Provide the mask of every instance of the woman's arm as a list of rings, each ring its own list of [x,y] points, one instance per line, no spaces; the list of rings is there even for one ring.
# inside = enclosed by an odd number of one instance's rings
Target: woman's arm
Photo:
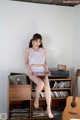
[[[31,69],[29,63],[29,48],[27,48],[25,54],[25,64],[28,70],[28,73],[31,74],[32,74]]]
[[[45,62],[45,72],[49,72],[48,67],[46,56],[46,49],[44,47],[43,52],[44,50]]]

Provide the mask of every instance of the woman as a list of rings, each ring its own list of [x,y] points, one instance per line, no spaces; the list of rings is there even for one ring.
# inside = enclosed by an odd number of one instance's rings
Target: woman
[[[29,48],[26,49],[26,55],[25,60],[26,66],[28,70],[28,75],[31,81],[32,80],[35,84],[36,82],[37,87],[36,85],[36,94],[34,102],[34,107],[37,108],[39,107],[39,95],[40,93],[43,89],[44,87],[45,91],[45,95],[47,106],[47,113],[49,118],[53,118],[53,113],[52,115],[50,107],[51,101],[51,93],[48,79],[48,75],[46,73],[45,76],[42,77],[38,76],[37,76],[33,73],[40,72],[49,72],[48,69],[47,63],[46,60],[46,51],[43,47],[42,42],[42,36],[40,34],[36,33],[37,34],[34,34],[32,39],[31,39],[29,44]]]

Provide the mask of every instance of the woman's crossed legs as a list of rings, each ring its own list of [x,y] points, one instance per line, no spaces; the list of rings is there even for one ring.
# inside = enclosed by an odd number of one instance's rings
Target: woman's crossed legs
[[[29,75],[29,77],[33,82],[37,84],[36,89],[35,88],[36,94],[34,104],[35,109],[36,108],[39,108],[39,97],[40,93],[44,87],[45,91],[45,95],[47,106],[47,111],[49,118],[53,118],[53,114],[51,112],[51,107],[50,109],[51,103],[51,93],[48,79],[48,76],[42,77],[37,77],[33,75]]]

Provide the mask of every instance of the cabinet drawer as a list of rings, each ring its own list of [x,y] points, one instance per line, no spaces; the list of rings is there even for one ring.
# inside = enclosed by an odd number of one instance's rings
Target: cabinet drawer
[[[10,101],[23,100],[30,100],[31,98],[31,85],[11,85],[9,91],[9,97]]]

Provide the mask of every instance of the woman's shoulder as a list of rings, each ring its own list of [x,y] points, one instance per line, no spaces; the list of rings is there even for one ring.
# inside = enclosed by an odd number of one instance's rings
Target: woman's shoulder
[[[26,52],[29,53],[30,49],[31,48],[26,48]]]
[[[45,51],[47,49],[45,48],[39,48]]]
[[[43,48],[43,51],[46,52],[46,48]]]
[[[44,54],[46,53],[46,48],[41,48]]]

